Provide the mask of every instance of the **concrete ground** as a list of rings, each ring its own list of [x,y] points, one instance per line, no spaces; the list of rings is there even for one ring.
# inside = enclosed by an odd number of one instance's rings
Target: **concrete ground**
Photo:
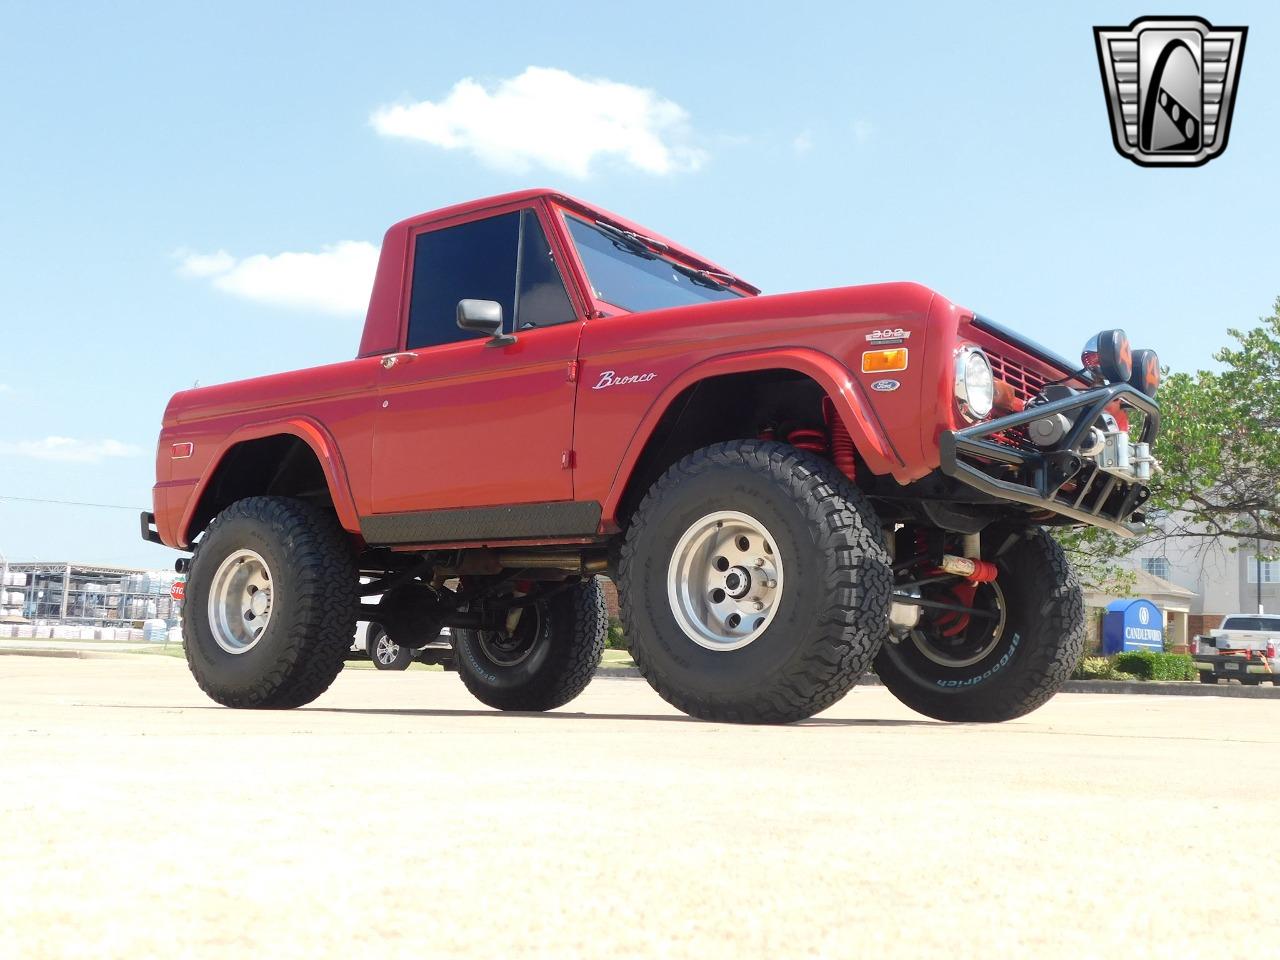
[[[596,958],[642,956],[720,958],[869,957],[1210,957],[1275,955],[1280,856],[1270,843],[1280,814],[1280,708],[1265,700],[1063,694],[1029,718],[999,726],[946,726],[911,714],[881,688],[863,687],[810,723],[783,728],[734,727],[689,721],[668,707],[641,680],[600,678],[566,711],[539,716],[494,714],[471,700],[454,673],[347,671],[315,706],[289,713],[232,712],[204,700],[181,661],[160,657],[84,660],[0,657],[0,920],[6,956],[156,956]]]

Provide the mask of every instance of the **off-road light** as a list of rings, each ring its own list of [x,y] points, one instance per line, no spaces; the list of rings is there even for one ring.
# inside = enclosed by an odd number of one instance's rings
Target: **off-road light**
[[[1129,380],[1133,370],[1130,343],[1124,331],[1118,328],[1101,332],[1089,340],[1081,354],[1082,367],[1099,372],[1108,382],[1124,382]]]
[[[863,373],[883,373],[903,371],[907,369],[908,363],[908,350],[904,347],[865,351],[862,355],[861,368]]]
[[[1129,381],[1134,387],[1151,397],[1155,397],[1160,384],[1161,374],[1158,356],[1154,350],[1142,349],[1133,352],[1133,371]]]
[[[955,386],[958,407],[962,415],[971,422],[985,419],[992,412],[995,390],[995,380],[989,360],[981,349],[973,346],[964,346],[956,353]]]

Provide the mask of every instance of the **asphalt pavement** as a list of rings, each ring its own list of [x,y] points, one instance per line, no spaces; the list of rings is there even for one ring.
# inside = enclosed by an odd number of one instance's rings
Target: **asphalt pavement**
[[[600,678],[570,707],[548,715],[498,715],[471,699],[454,673],[347,671],[316,705],[292,712],[230,712],[205,700],[178,659],[139,656],[87,660],[0,656],[0,920],[7,956],[160,956],[593,958],[616,957],[1257,957],[1275,955],[1274,904],[1280,860],[1269,845],[1280,794],[1280,706],[1268,700],[1063,694],[1028,718],[997,726],[945,725],[914,715],[879,687],[861,687],[819,718],[786,728],[744,727],[693,722],[667,707],[641,680]]]

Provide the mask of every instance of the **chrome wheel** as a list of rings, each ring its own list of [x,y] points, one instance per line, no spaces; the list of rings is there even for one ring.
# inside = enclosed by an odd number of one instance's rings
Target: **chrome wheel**
[[[231,553],[220,565],[214,575],[209,592],[208,615],[210,626],[217,645],[227,653],[241,654],[254,647],[266,631],[272,614],[273,592],[271,572],[261,556],[252,550],[242,549]]]
[[[668,598],[676,621],[687,636],[702,647],[717,651],[739,650],[758,638],[768,627],[778,610],[783,590],[783,567],[774,539],[760,522],[742,512],[722,511],[705,516],[690,527],[676,545],[668,569]]]

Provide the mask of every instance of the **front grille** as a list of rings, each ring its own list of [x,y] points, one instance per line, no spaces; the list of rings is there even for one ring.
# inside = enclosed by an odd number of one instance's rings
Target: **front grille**
[[[1045,377],[1022,365],[992,352],[988,350],[987,355],[992,367],[994,378],[1007,384],[1013,392],[1014,396],[1024,404],[1039,394],[1047,382]]]
[[[1047,381],[1045,377],[1017,362],[992,352],[988,348],[986,352],[990,362],[995,380],[1008,384],[1016,403],[1009,412],[1020,410],[1033,398],[1038,396]],[[1019,427],[993,434],[990,439],[997,443],[1020,450],[1033,451],[1038,449],[1028,436],[1025,428]]]

